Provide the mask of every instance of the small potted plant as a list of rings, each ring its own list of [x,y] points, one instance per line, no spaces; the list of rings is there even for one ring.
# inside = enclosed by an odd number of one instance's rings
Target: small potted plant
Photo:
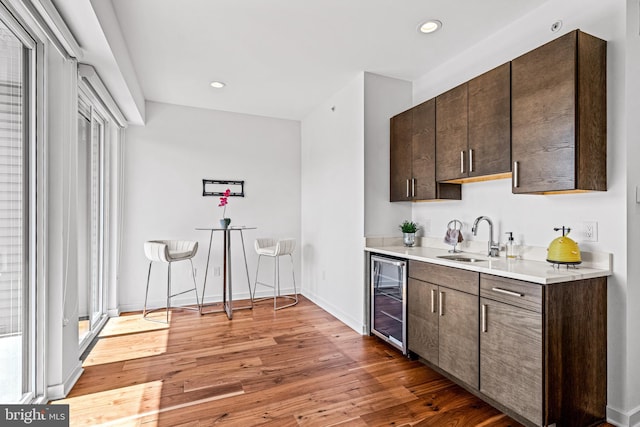
[[[404,245],[410,247],[414,246],[415,242],[415,235],[419,228],[418,224],[415,222],[406,220],[398,226],[402,230],[403,234]]]

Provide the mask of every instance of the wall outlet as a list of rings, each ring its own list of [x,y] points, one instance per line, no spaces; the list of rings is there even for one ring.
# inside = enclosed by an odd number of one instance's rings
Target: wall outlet
[[[221,275],[221,268],[220,266],[216,266],[215,268],[214,266],[214,276],[217,277]]]
[[[598,229],[596,221],[584,221],[583,224],[583,233],[584,241],[591,242],[598,242]]]

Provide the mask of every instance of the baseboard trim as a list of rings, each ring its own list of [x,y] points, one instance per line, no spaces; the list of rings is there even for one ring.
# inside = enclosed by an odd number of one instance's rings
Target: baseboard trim
[[[82,362],[78,360],[78,363],[74,369],[71,373],[63,383],[50,386],[47,387],[47,398],[50,400],[55,400],[65,398],[69,392],[76,383],[84,371],[82,367]]]
[[[303,289],[300,293],[314,303],[332,315],[343,323],[351,328],[359,334],[363,334],[364,326],[361,320],[354,319],[353,317],[339,309],[332,304],[315,294]]]
[[[619,409],[608,406],[606,411],[607,415],[607,422],[615,425],[621,427],[640,427],[640,406],[626,412]]]

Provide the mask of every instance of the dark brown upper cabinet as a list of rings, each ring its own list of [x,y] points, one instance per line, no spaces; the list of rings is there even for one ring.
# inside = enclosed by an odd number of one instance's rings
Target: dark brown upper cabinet
[[[437,181],[460,182],[470,182],[482,179],[508,178],[511,171],[510,63],[506,63],[444,93],[436,98],[436,135]]]
[[[580,191],[606,191],[606,42],[583,32],[576,30],[544,45],[512,61],[512,154],[513,166],[512,193],[546,193]]]
[[[435,178],[435,100],[431,99],[391,118],[390,127],[390,201],[408,201],[446,199],[460,200],[461,196],[460,186],[456,184],[437,184]]]

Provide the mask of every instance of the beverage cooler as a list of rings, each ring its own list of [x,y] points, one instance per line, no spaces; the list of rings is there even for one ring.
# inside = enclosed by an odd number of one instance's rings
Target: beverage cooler
[[[407,275],[407,261],[402,259],[394,258],[372,253],[370,260],[371,302],[371,332],[401,350],[403,354],[407,354],[406,343],[406,297]]]

